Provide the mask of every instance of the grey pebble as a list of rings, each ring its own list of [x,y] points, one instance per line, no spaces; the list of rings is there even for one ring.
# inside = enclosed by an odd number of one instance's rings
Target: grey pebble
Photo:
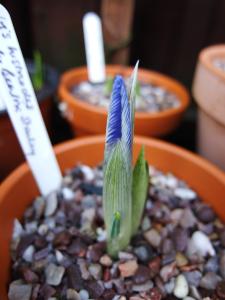
[[[201,278],[202,278],[202,273],[197,270],[193,271],[187,272],[185,272],[183,274],[185,277],[189,285],[191,285],[197,287],[199,286]]]
[[[203,288],[210,290],[214,290],[216,287],[219,281],[221,280],[219,276],[212,272],[209,272],[205,274],[202,278],[200,282],[200,286]]]
[[[148,281],[142,284],[133,284],[132,286],[132,290],[135,292],[145,292],[149,290],[153,287],[153,282],[150,280],[148,280]]]
[[[9,300],[22,300],[20,299],[26,300],[30,300],[32,289],[32,285],[28,284],[22,284],[24,283],[20,280],[16,280],[11,283],[9,287],[9,290],[8,294]]]
[[[50,285],[57,286],[61,283],[63,275],[64,275],[65,269],[63,266],[59,266],[59,267],[52,263],[50,263],[47,267],[45,271],[46,278],[46,282]]]

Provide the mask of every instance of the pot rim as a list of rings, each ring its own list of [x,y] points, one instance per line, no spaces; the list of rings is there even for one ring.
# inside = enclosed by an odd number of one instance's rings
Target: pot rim
[[[167,142],[152,138],[149,138],[141,136],[134,136],[134,143],[136,142],[141,145],[152,146],[152,147],[167,151],[180,157],[182,157],[186,160],[191,162],[200,168],[209,173],[225,186],[225,173],[217,167],[205,159],[190,151],[183,148]],[[105,135],[97,135],[95,136],[82,137],[65,142],[61,143],[54,147],[54,151],[56,155],[62,152],[65,152],[76,147],[79,148],[80,146],[98,144],[105,143]],[[11,173],[0,185],[0,204],[4,200],[4,196],[15,184],[19,179],[29,172],[31,172],[27,162],[24,162]]]
[[[190,102],[189,94],[187,90],[181,83],[174,79],[170,77],[155,71],[150,71],[146,69],[140,68],[139,71],[139,75],[146,83],[150,83],[165,87],[169,91],[173,93],[178,97],[180,102],[180,106],[175,108],[166,109],[165,111],[155,113],[143,112],[135,112],[135,120],[144,119],[157,119],[166,118],[175,115],[183,113],[187,108]],[[87,78],[87,66],[81,66],[83,67],[74,68],[67,71],[61,75],[58,91],[59,96],[62,100],[66,100],[71,105],[79,106],[81,109],[107,117],[107,110],[102,107],[93,105],[83,101],[79,101],[70,93],[69,89],[72,84],[67,82],[74,77],[81,75]],[[132,73],[132,67],[123,66],[119,65],[106,65],[106,72],[110,74],[110,72],[125,73]],[[172,86],[169,88],[166,86],[168,85]],[[79,82],[80,80],[76,81]]]
[[[218,45],[213,45],[203,49],[200,53],[199,56],[199,60],[202,64],[204,66],[212,73],[216,76],[220,78],[221,80],[225,81],[225,72],[216,67],[212,62],[215,58],[218,58],[223,57],[225,60],[225,44],[216,44]]]

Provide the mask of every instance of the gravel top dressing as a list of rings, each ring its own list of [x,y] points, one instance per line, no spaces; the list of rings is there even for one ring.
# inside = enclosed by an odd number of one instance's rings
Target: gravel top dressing
[[[202,299],[208,300],[225,299],[225,228],[211,208],[201,202],[197,194],[182,181],[171,174],[164,174],[150,166],[151,183],[143,217],[139,231],[133,238],[131,244],[126,250],[119,252],[119,257],[115,260],[111,259],[106,252],[106,234],[103,223],[102,194],[103,173],[101,167],[92,169],[87,166],[81,165],[69,171],[65,175],[62,187],[59,192],[54,192],[47,198],[38,197],[25,212],[22,223],[15,219],[14,229],[11,246],[12,263],[11,270],[11,282],[9,286],[9,300],[49,299],[86,300],[90,299],[139,300],[181,299],[185,300]]]
[[[146,112],[155,113],[169,109],[176,108],[180,106],[180,102],[176,95],[173,94],[166,90],[162,87],[149,84],[143,82],[139,82],[137,94],[136,99],[136,111],[142,112]],[[84,81],[78,85],[74,86],[71,91],[74,96],[78,98],[82,101],[88,102],[90,104],[108,108],[110,101],[110,97],[111,89],[107,88],[107,83],[97,84],[92,84],[86,81]]]

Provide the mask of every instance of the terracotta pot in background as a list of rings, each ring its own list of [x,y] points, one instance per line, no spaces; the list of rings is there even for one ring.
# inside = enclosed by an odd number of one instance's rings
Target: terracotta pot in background
[[[216,164],[220,167],[225,170],[225,72],[216,67],[213,62],[218,59],[225,61],[225,45],[215,45],[217,46],[212,46],[205,49],[200,53],[193,84],[193,95],[199,107],[198,116],[198,131],[197,135],[198,149],[199,153]]]
[[[0,181],[5,177],[16,167],[22,162],[24,161],[24,157],[13,128],[9,118],[5,110],[0,111]],[[36,92],[37,97],[44,120],[50,136],[52,135],[52,120],[53,96],[56,90],[58,83],[58,73],[52,68],[48,66],[44,66],[45,82],[43,87],[40,91]],[[29,59],[26,63],[30,74],[34,73],[34,65]]]
[[[74,97],[70,91],[72,86],[88,79],[86,66],[70,70],[64,73],[61,78],[59,88],[59,98],[67,105],[65,115],[72,127],[75,135],[77,136],[93,134],[105,134],[107,115],[106,109],[86,103]],[[136,112],[135,119],[135,133],[139,135],[150,136],[161,136],[167,134],[177,127],[189,102],[189,95],[185,88],[175,80],[156,72],[148,71],[143,69],[139,69],[138,77],[140,81],[164,87],[164,88],[173,93],[180,99],[181,105],[177,108],[170,109],[157,113]],[[107,66],[106,71],[108,75],[114,76],[119,73],[123,76],[131,76],[133,68],[115,65],[113,66]]]
[[[186,181],[199,195],[205,202],[210,203],[221,218],[225,220],[224,200],[225,192],[225,175],[215,167],[201,158],[187,151],[173,145],[157,140],[137,137],[135,138],[134,153],[135,159],[142,145],[145,145],[146,159],[152,164],[165,172],[169,171]],[[16,170],[4,181],[0,187],[0,266],[0,290],[1,300],[7,300],[7,285],[9,281],[10,267],[10,243],[14,219],[22,217],[24,212],[27,207],[38,194],[38,191],[31,173],[27,164],[24,164]],[[105,136],[96,136],[77,139],[58,146],[55,149],[58,160],[62,170],[73,167],[78,161],[89,165],[94,166],[101,162],[103,158]]]

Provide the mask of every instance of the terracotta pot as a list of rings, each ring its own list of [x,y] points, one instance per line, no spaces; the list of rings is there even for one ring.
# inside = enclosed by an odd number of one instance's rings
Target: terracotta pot
[[[187,151],[170,144],[157,140],[137,137],[135,140],[134,155],[136,157],[142,145],[145,145],[146,152],[146,156],[149,162],[162,170],[172,172],[180,178],[188,182],[191,187],[198,192],[200,197],[206,202],[210,203],[222,219],[225,220],[224,200],[225,192],[225,174],[212,165],[201,158]],[[0,266],[0,290],[1,300],[7,300],[7,285],[9,281],[10,251],[9,252],[13,222],[14,218],[21,218],[26,207],[31,204],[32,200],[39,193],[27,164],[24,164],[16,170],[4,181],[0,187]],[[93,166],[101,162],[103,157],[104,143],[104,136],[96,136],[77,139],[60,145],[55,148],[58,160],[63,171],[64,170],[73,167],[76,162],[82,162],[87,164]]]
[[[22,152],[21,148],[18,142],[11,123],[5,110],[0,112],[0,166],[0,182],[4,178],[15,168],[24,161],[24,156]],[[48,66],[45,66],[46,82],[42,89],[36,93],[44,121],[50,135],[51,137],[52,129],[52,123],[51,119],[52,115],[53,100],[53,96],[56,90],[58,82],[58,75],[56,71],[52,68]],[[27,66],[30,74],[32,74],[34,67],[32,61],[26,61]]]
[[[198,149],[199,153],[225,170],[225,93],[225,73],[214,65],[214,59],[220,59],[225,60],[225,45],[215,45],[217,46],[212,46],[205,49],[200,53],[197,66],[193,84],[193,91],[194,97],[199,106],[198,121]]]
[[[64,73],[61,78],[59,88],[59,98],[65,103],[67,107],[65,115],[68,120],[69,121],[76,136],[92,134],[105,134],[107,115],[106,109],[89,104],[74,97],[70,91],[71,87],[87,79],[87,71],[86,67],[82,67],[73,69]],[[181,100],[181,105],[177,108],[170,109],[157,113],[136,112],[135,125],[135,133],[139,135],[150,136],[161,136],[167,134],[177,127],[189,103],[189,95],[185,88],[179,83],[173,79],[156,72],[148,71],[143,69],[139,69],[139,80],[156,85],[162,86],[169,91],[175,94]],[[124,76],[129,76],[132,72],[132,68],[115,65],[111,66],[107,66],[106,71],[107,74],[113,76],[120,74]]]

